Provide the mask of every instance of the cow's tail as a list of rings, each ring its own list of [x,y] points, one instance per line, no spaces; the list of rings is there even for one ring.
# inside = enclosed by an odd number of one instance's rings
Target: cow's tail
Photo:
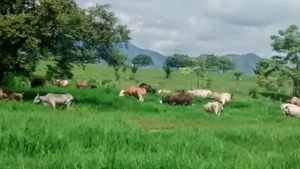
[[[119,94],[119,96],[124,96],[125,94],[125,90],[121,90]]]

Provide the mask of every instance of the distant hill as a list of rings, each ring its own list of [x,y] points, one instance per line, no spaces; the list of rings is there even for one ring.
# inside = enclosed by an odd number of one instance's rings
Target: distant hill
[[[261,57],[253,53],[247,53],[249,54],[244,54],[240,55],[236,54],[229,54],[224,56],[228,58],[231,60],[235,63],[236,70],[244,72],[246,74],[253,74],[253,70],[258,62],[263,59]]]
[[[143,54],[145,54],[151,57],[152,57],[154,64],[152,67],[162,67],[167,57],[157,52],[145,49],[142,49],[130,43],[118,43],[117,47],[121,53],[127,56],[127,62],[130,63],[132,59],[138,55]],[[247,53],[249,54],[244,54],[240,55],[236,54],[228,54],[224,56],[227,57],[235,63],[237,72],[238,71],[242,71],[246,74],[253,74],[253,68],[255,68],[256,64],[262,59],[261,57],[253,53]]]
[[[154,67],[162,67],[167,57],[157,52],[145,49],[142,49],[130,43],[119,43],[117,46],[117,47],[121,53],[127,56],[127,61],[130,62],[135,57],[141,54],[145,54],[151,57],[154,63],[155,64],[151,66]]]

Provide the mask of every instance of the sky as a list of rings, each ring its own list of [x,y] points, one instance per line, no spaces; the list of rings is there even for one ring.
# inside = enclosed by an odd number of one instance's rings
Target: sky
[[[76,0],[80,7],[84,8],[98,4],[110,4],[112,9],[119,18],[121,23],[127,25],[130,30],[131,43],[141,48],[157,51],[165,55],[171,55],[175,53],[187,54],[196,57],[202,54],[215,54],[219,55],[236,53],[235,54],[255,53],[263,57],[271,57],[273,53],[271,46],[271,41],[270,36],[278,34],[278,30],[284,29],[293,24],[300,27],[300,0]]]

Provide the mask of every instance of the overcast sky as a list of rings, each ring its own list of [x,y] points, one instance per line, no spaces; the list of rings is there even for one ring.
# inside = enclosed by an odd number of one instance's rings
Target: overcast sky
[[[120,19],[122,23],[127,25],[131,31],[131,43],[139,47],[156,51],[166,55],[170,55],[176,53],[181,53],[193,56],[198,56],[203,53],[219,54],[234,53],[240,54],[252,52],[264,57],[270,57],[272,53],[270,36],[277,33],[279,29],[286,29],[289,25],[294,24],[300,27],[300,0],[76,0],[81,7],[87,7],[97,4],[110,4]]]

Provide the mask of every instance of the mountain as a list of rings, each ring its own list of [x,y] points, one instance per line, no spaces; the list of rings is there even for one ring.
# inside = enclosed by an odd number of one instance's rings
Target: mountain
[[[127,56],[127,61],[130,63],[133,58],[141,54],[144,54],[149,56],[152,58],[154,65],[153,63],[152,67],[162,67],[167,57],[157,52],[145,49],[142,49],[130,43],[120,43],[116,45],[118,46],[117,47],[121,53]]]
[[[140,48],[130,43],[120,43],[116,45],[116,46],[122,54],[123,54],[127,56],[127,62],[130,63],[133,58],[141,54],[145,54],[153,58],[154,65],[151,66],[153,67],[162,67],[167,57],[157,52],[145,49]],[[246,74],[253,74],[253,70],[258,62],[263,59],[261,57],[253,53],[250,53],[246,54],[241,54],[243,55],[235,54],[228,54],[224,56],[228,58],[231,60],[235,63],[237,71],[241,71]]]
[[[231,60],[235,63],[236,69],[237,71],[241,71],[245,73],[246,74],[252,74],[254,73],[253,70],[258,62],[263,59],[261,57],[253,53],[247,53],[249,54],[244,54],[240,55],[236,54],[228,54],[224,56],[228,58]]]

